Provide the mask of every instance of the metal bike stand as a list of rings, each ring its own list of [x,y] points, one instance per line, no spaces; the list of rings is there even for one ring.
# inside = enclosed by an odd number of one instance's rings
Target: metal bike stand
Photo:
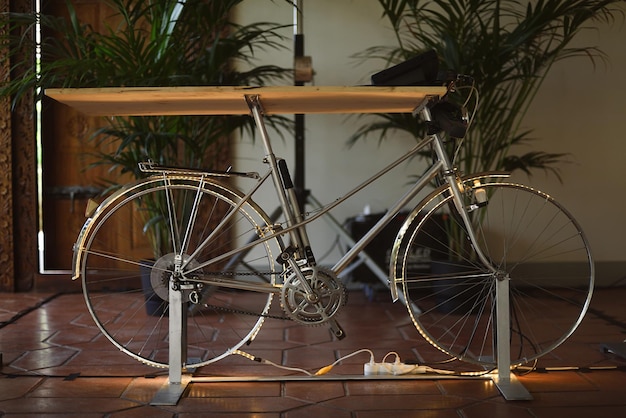
[[[334,86],[309,88],[304,86],[294,87],[241,87],[195,87],[187,89],[162,87],[154,88],[46,89],[45,95],[91,116],[166,115],[179,114],[183,111],[189,114],[204,114],[243,115],[251,111],[243,97],[253,94],[263,97],[273,114],[296,113],[369,113],[394,112],[405,113],[414,111],[417,105],[430,97],[446,94],[444,86],[396,87],[340,87]],[[192,379],[185,367],[187,362],[185,326],[187,313],[183,306],[183,293],[179,290],[169,290],[169,341],[170,351],[168,380],[153,399],[152,405],[175,405]],[[498,374],[492,378],[506,399],[530,399],[530,395],[510,372],[509,280],[499,280],[496,287],[497,341],[497,357]],[[377,266],[372,262],[373,270],[382,282],[386,282]],[[359,99],[345,100],[354,96]]]
[[[192,379],[191,375],[183,375],[183,360],[186,356],[185,326],[182,291],[170,289],[169,296],[170,307],[169,314],[169,370],[168,381],[162,385],[151,401],[150,405],[176,405]],[[510,370],[509,323],[509,278],[496,282],[496,308],[497,322],[496,326],[497,356],[497,372],[490,377],[502,395],[507,400],[533,400],[532,396]],[[197,382],[257,381],[347,380],[422,380],[454,378],[447,376],[339,376],[320,378],[285,376],[287,377],[251,377],[198,379]],[[470,379],[485,380],[485,376]]]
[[[496,282],[496,313],[497,321],[496,325],[497,363],[497,373],[492,376],[493,381],[503,396],[507,400],[531,400],[532,396],[510,370],[510,330],[509,326],[510,316],[509,306],[510,302],[509,297],[510,279],[507,277]]]
[[[174,279],[170,282],[169,301],[169,366],[168,381],[158,390],[150,405],[176,405],[192,379],[190,375],[183,375],[184,361],[186,357],[186,312],[183,312],[183,302],[182,291],[174,287]],[[509,323],[510,319],[509,304],[510,279],[508,277],[496,280],[496,316],[497,372],[489,376],[506,400],[531,400],[532,396],[510,370],[510,332]],[[361,258],[382,283],[389,286],[388,278],[382,270],[364,251]],[[328,214],[326,218],[334,229],[351,245],[355,244],[354,240],[345,229],[332,215]],[[262,118],[260,108],[260,104],[256,103],[254,107],[251,103],[251,111],[256,112],[262,126]],[[306,197],[311,203],[320,205],[310,194]],[[401,302],[406,305],[407,301],[401,298]],[[276,378],[280,380],[285,378]]]
[[[174,290],[174,280],[170,279],[169,302],[169,362],[168,379],[157,392],[150,403],[152,405],[176,405],[192,379],[190,375],[183,375],[183,358],[186,358],[186,334],[185,330],[186,324],[186,317],[184,319],[182,290],[178,289]]]

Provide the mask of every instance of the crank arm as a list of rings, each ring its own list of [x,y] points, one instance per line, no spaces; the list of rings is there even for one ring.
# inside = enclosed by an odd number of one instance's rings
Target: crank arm
[[[336,319],[329,319],[328,321],[329,327],[332,335],[338,339],[339,340],[343,339],[346,335],[343,329],[339,324]]]

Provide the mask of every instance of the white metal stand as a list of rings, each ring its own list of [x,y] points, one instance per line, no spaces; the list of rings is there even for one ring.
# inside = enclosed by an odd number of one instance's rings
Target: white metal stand
[[[446,93],[445,86],[384,87],[358,86],[354,87],[336,86],[248,87],[207,87],[184,87],[69,89],[47,89],[45,94],[88,115],[97,116],[125,116],[194,114],[199,115],[235,115],[250,114],[250,107],[246,97],[252,94],[262,97],[266,114],[333,113],[405,113],[412,112],[431,96],[441,96]],[[169,293],[169,380],[159,391],[151,403],[162,405],[175,405],[191,380],[190,375],[182,375],[187,361],[185,328],[187,311],[183,309],[183,292],[171,289]],[[508,280],[498,281],[496,292],[497,316],[497,358],[498,374],[493,378],[506,400],[530,399],[530,395],[510,373],[509,286]],[[383,283],[387,284],[387,277],[368,256],[365,262]]]
[[[497,374],[491,377],[501,393],[506,400],[529,400],[533,398],[530,394],[510,370],[510,332],[509,323],[510,319],[509,308],[509,291],[510,285],[508,277],[502,280],[498,280],[496,284],[496,314],[497,322],[496,327],[497,359]]]
[[[187,356],[186,349],[186,312],[183,311],[183,305],[182,290],[175,288],[173,278],[170,282],[169,299],[169,366],[168,379],[159,390],[151,401],[151,405],[176,405],[191,380],[191,375],[183,375],[184,362]]]
[[[184,363],[186,356],[186,337],[185,333],[186,319],[186,313],[183,309],[182,290],[175,290],[171,287],[169,293],[169,371],[168,380],[159,390],[151,401],[151,405],[176,405],[192,379],[191,375],[183,375]],[[496,314],[497,372],[490,376],[502,395],[507,400],[531,400],[532,396],[510,370],[510,332],[509,323],[510,319],[509,310],[509,278],[496,282]],[[386,276],[378,266],[365,254],[365,262],[380,279],[388,286]],[[331,217],[330,221],[337,231],[341,231],[343,238],[353,243],[352,238],[336,220]],[[250,377],[248,378],[236,378],[234,380],[259,381],[259,377]],[[355,377],[341,376],[336,379],[355,379]],[[298,380],[315,380],[320,378],[314,377],[312,378],[302,378]],[[273,380],[289,380],[285,377],[278,377]],[[361,376],[357,378],[367,380],[370,376]],[[429,379],[441,379],[440,375]],[[217,381],[229,381],[222,379],[216,378]],[[393,379],[392,376],[385,379]]]
[[[168,380],[157,393],[150,404],[157,405],[176,405],[191,380],[190,376],[183,377],[182,373],[187,359],[186,346],[186,329],[187,312],[183,310],[183,293],[175,284],[173,278],[170,283],[169,300],[169,376]],[[530,394],[510,371],[510,349],[509,278],[496,281],[496,314],[497,374],[490,376],[506,400],[528,400],[533,398]],[[256,101],[250,101],[249,105],[262,136],[266,141],[269,150],[269,140],[267,140],[260,104]],[[389,286],[388,277],[366,253],[362,251],[361,258],[384,285]],[[355,246],[355,241],[345,229],[335,218],[329,214],[325,217],[329,220],[331,226],[351,245]],[[312,199],[309,193],[308,199]],[[401,301],[406,304],[406,300]]]

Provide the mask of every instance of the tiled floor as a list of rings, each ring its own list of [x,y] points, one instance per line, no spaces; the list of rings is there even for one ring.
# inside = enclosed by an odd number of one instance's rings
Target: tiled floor
[[[116,349],[103,337],[93,322],[80,294],[0,294],[0,352],[2,356],[2,375],[0,379],[0,417],[70,416],[91,417],[252,417],[263,418],[286,417],[458,417],[613,417],[626,416],[626,359],[601,349],[602,343],[621,343],[626,337],[625,288],[597,289],[589,312],[575,334],[561,347],[538,361],[537,370],[518,376],[534,399],[526,401],[505,401],[491,380],[432,377],[421,380],[360,380],[349,377],[361,373],[370,355],[360,354],[346,360],[332,370],[328,379],[245,381],[216,378],[252,375],[271,377],[285,376],[288,372],[238,356],[233,356],[195,371],[190,384],[176,406],[151,406],[152,398],[167,380],[167,372],[142,365]],[[313,370],[333,362],[337,358],[362,348],[371,349],[380,360],[388,351],[397,351],[403,359],[422,358],[432,361],[440,356],[413,329],[402,305],[391,303],[386,292],[377,293],[372,302],[359,291],[352,291],[340,320],[348,336],[343,341],[332,341],[325,327],[303,327],[287,321],[268,321],[255,341],[246,351],[277,363]],[[459,364],[446,364],[447,369],[460,368]]]

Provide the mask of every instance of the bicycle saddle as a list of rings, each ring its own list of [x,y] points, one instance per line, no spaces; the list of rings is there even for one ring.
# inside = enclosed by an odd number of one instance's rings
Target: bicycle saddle
[[[442,85],[451,80],[449,71],[439,71],[439,61],[436,53],[433,49],[428,51],[401,63],[387,69],[381,71],[371,76],[372,85],[377,86],[419,86]]]

